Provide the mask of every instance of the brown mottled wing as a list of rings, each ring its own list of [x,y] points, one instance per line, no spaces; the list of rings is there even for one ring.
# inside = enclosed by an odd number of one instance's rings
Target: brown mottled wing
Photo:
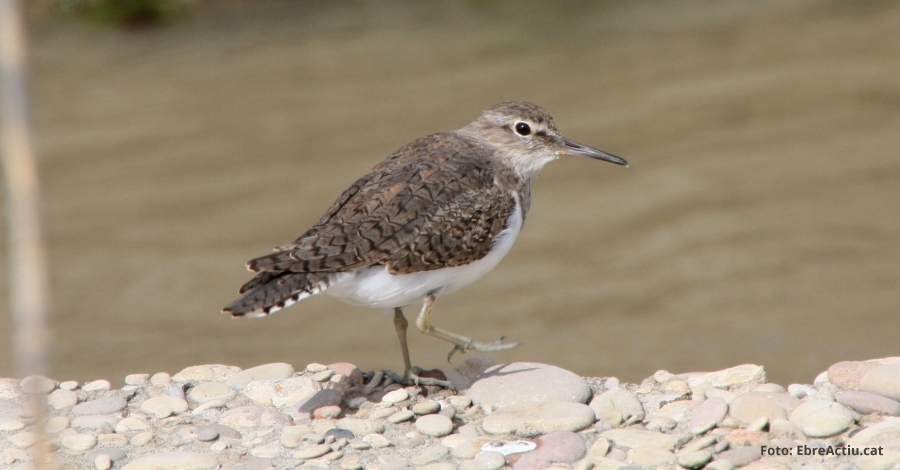
[[[485,150],[452,133],[442,133],[420,139],[400,149],[345,191],[317,224],[294,242],[277,248],[278,252],[250,261],[247,266],[253,271],[332,272],[342,271],[378,264],[386,265],[392,273],[408,273],[468,264],[485,256],[495,238],[504,228],[515,207],[515,201],[512,195],[494,185],[494,170]]]

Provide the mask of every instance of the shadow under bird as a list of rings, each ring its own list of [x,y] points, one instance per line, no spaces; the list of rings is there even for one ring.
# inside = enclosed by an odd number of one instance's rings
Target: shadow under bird
[[[448,359],[456,352],[476,351],[491,352],[515,348],[519,343],[503,343],[503,338],[489,344],[433,326],[430,311],[437,297],[474,282],[496,266],[511,248],[530,209],[532,184],[543,166],[563,155],[583,156],[627,166],[625,159],[563,138],[546,110],[528,102],[504,102],[491,107],[462,129],[425,136],[401,147],[344,191],[314,226],[292,242],[275,248],[274,253],[251,260],[246,266],[257,275],[239,289],[241,296],[222,310],[234,316],[262,317],[312,295],[323,293],[352,304],[394,311],[394,324],[400,343],[405,367],[402,378],[392,374],[398,382],[449,385],[446,381],[418,376],[410,361],[406,339],[407,321],[401,308],[421,303],[416,325],[422,333],[453,343]]]

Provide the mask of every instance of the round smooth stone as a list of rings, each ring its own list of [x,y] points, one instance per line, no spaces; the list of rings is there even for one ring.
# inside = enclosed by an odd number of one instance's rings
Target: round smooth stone
[[[705,400],[696,408],[691,419],[689,428],[693,434],[701,434],[707,430],[719,424],[725,417],[728,411],[728,405],[726,401],[719,397],[713,397]]]
[[[81,403],[72,408],[71,413],[78,415],[87,415],[108,414],[115,413],[124,409],[127,405],[126,400],[119,396],[100,398]]]
[[[148,444],[152,440],[154,436],[152,432],[146,431],[134,435],[129,441],[131,445],[136,446],[142,446]]]
[[[97,439],[95,436],[86,434],[71,434],[63,437],[60,442],[62,446],[72,450],[83,451],[93,448],[97,444]]]
[[[69,427],[70,421],[68,417],[62,416],[56,416],[49,418],[45,424],[44,430],[48,434],[54,435]]]
[[[438,461],[448,456],[451,450],[441,444],[433,444],[424,447],[418,452],[410,458],[410,462],[415,465],[418,466],[424,465],[428,463]]]
[[[124,459],[126,457],[126,453],[123,449],[115,447],[106,447],[93,450],[87,453],[85,457],[88,461],[92,461],[99,455],[104,454],[108,455],[111,461],[114,462]]]
[[[879,366],[869,371],[861,378],[859,390],[873,393],[895,400],[900,400],[900,362],[893,363]]]
[[[695,451],[684,453],[678,457],[677,462],[679,466],[689,469],[697,469],[701,468],[712,459],[712,453],[706,450],[699,450]]]
[[[506,465],[506,457],[499,452],[487,451],[478,453],[474,458],[473,461],[475,467],[480,470],[499,470]]]
[[[705,467],[708,469],[713,464],[721,460],[726,460],[733,466],[730,468],[745,466],[761,458],[762,454],[760,448],[756,446],[747,446],[725,451],[718,454],[715,461]]]
[[[151,454],[133,461],[125,465],[121,470],[167,470],[171,469],[186,470],[213,470],[219,467],[219,462],[215,457],[208,455],[195,452],[179,451],[172,451],[161,453]]]
[[[334,363],[328,365],[327,368],[333,371],[337,375],[341,375],[347,378],[350,387],[357,387],[363,385],[363,375],[359,368],[353,364],[349,363]]]
[[[613,425],[617,425],[624,421],[630,423],[642,421],[646,417],[642,404],[634,394],[623,389],[615,388],[607,391],[593,398],[589,404],[590,408],[594,411],[596,419],[606,421]]]
[[[171,377],[172,381],[179,383],[222,382],[226,381],[236,374],[241,371],[240,367],[216,364],[210,364],[206,365],[191,366],[184,369]]]
[[[340,429],[334,428],[336,429],[331,429],[324,433],[324,437],[327,439],[331,435],[336,441],[342,439],[347,439],[348,441],[354,438],[354,435],[349,431],[344,429]]]
[[[322,456],[332,451],[330,444],[321,444],[313,446],[307,448],[296,451],[293,455],[294,458],[301,459],[310,459]]]
[[[47,398],[47,402],[49,406],[56,410],[60,410],[72,407],[77,404],[77,397],[76,393],[68,390],[58,389],[50,393]]]
[[[675,454],[665,449],[650,447],[640,447],[630,449],[627,454],[627,460],[636,466],[641,467],[649,467],[653,468],[674,462],[678,459]]]
[[[786,419],[791,411],[798,406],[800,402],[797,398],[785,393],[757,392],[749,392],[736,396],[729,404],[729,415],[745,426],[765,416],[770,422],[776,419]]]
[[[83,416],[78,416],[71,420],[70,425],[72,427],[78,429],[105,430],[103,429],[113,430],[120,420],[121,419],[114,415],[87,415]]]
[[[517,362],[508,364],[501,364],[489,368],[475,378],[473,382],[465,393],[476,404],[496,409],[524,402],[549,402],[554,401],[586,403],[593,393],[587,383],[578,375],[555,366],[539,363]]]
[[[104,433],[98,435],[98,446],[107,447],[119,447],[128,445],[128,440],[127,436],[115,433]]]
[[[148,424],[144,422],[139,419],[131,417],[127,417],[120,420],[116,425],[114,429],[118,433],[122,434],[126,434],[136,432],[146,431],[148,428]]]
[[[356,437],[362,437],[371,434],[380,434],[384,432],[384,426],[381,422],[369,420],[353,418],[344,418],[336,421],[336,428],[350,431]]]
[[[691,374],[686,381],[691,389],[697,388],[703,384],[707,383],[716,388],[723,389],[734,389],[759,383],[765,380],[765,372],[762,366],[750,364],[745,364],[720,371],[708,373]]]
[[[181,398],[165,395],[146,399],[140,406],[140,410],[145,413],[149,414],[161,419],[176,414],[180,414],[188,410],[188,405],[187,401]]]
[[[108,470],[112,465],[112,460],[108,454],[99,454],[92,459],[94,466],[95,470]]]
[[[440,402],[430,400],[416,403],[411,407],[411,411],[417,415],[423,415],[432,414],[436,413],[440,411]]]
[[[859,361],[843,361],[834,364],[829,367],[827,373],[827,380],[842,389],[849,390],[857,390],[864,375],[871,370],[878,367],[878,364]]]
[[[48,394],[56,388],[57,383],[53,380],[42,376],[34,375],[23,378],[19,383],[19,387],[21,391],[27,394]]]
[[[842,392],[836,396],[836,401],[848,407],[861,414],[867,414],[878,413],[893,416],[900,416],[900,402],[874,393],[859,391]]]
[[[273,363],[255,367],[238,372],[229,378],[226,382],[228,385],[237,390],[243,390],[250,382],[259,381],[275,381],[290,378],[295,372],[291,364],[281,363]]]
[[[266,459],[273,459],[279,457],[282,453],[284,449],[278,442],[271,442],[271,443],[260,445],[253,448],[249,452],[251,456]]]
[[[453,429],[453,424],[451,419],[441,415],[433,414],[419,417],[415,423],[416,430],[427,436],[434,437],[442,437],[451,433]]]
[[[401,388],[401,389],[394,390],[385,394],[381,401],[385,403],[396,404],[409,399],[409,394],[406,390]]]
[[[326,419],[333,419],[339,416],[342,410],[340,406],[331,405],[318,408],[314,411],[313,416],[317,419],[321,420]]]
[[[86,383],[82,386],[82,390],[86,392],[90,392],[107,391],[111,389],[111,384],[106,380],[101,379]]]
[[[467,359],[446,373],[447,380],[449,380],[455,390],[464,391],[468,389],[475,379],[487,369],[497,364],[491,357],[483,355],[476,355]]]
[[[131,374],[126,376],[124,380],[126,385],[139,386],[145,385],[149,382],[150,374]]]
[[[212,441],[218,439],[219,435],[219,431],[213,427],[209,426],[204,426],[197,430],[197,433],[196,433],[198,441],[205,442]]]
[[[595,418],[594,411],[586,405],[579,403],[563,401],[552,401],[548,402],[524,402],[507,406],[488,415],[483,421],[482,426],[484,430],[490,434],[514,434],[525,437],[533,437],[556,431],[576,431],[586,428],[592,424]],[[433,415],[429,415],[419,419],[426,418]]]
[[[605,457],[610,447],[609,441],[604,438],[598,438],[596,442],[587,450],[587,454],[589,458],[596,460]]]
[[[851,413],[842,404],[820,399],[807,399],[791,413],[790,422],[799,428],[806,436],[817,438],[829,437],[839,434],[847,429],[854,421]]]
[[[220,400],[224,402],[228,402],[236,396],[236,391],[226,384],[221,382],[208,381],[202,382],[190,389],[187,395],[187,399],[191,402],[197,404],[202,404],[214,400]]]
[[[165,372],[159,372],[151,376],[150,381],[151,385],[158,386],[166,386],[171,382],[171,378],[169,374]]]
[[[525,453],[511,455],[510,460],[514,462],[514,468],[537,469],[543,469],[551,467],[553,462],[561,462],[572,464],[585,456],[587,451],[584,441],[578,434],[568,431],[556,431],[534,439],[537,445],[535,449]]]
[[[401,410],[395,413],[394,413],[386,418],[386,420],[394,424],[400,423],[412,419],[415,415],[414,411],[409,410]]]
[[[8,436],[7,441],[14,446],[18,448],[26,448],[30,447],[35,444],[38,440],[38,433],[28,431],[24,431]]]

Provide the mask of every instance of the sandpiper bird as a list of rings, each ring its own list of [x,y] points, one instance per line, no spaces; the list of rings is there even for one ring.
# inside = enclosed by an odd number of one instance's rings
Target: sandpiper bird
[[[515,348],[519,343],[503,343],[503,337],[492,343],[483,343],[433,326],[430,316],[431,308],[439,294],[448,293],[473,282],[495,267],[511,248],[530,209],[532,183],[544,165],[565,154],[588,157],[627,166],[625,159],[563,138],[545,109],[527,102],[504,102],[491,107],[463,129],[433,134],[413,141],[393,153],[343,192],[319,221],[295,241],[275,248],[275,253],[250,260],[246,266],[257,275],[239,289],[242,295],[222,310],[234,316],[262,317],[312,295],[324,293],[353,304],[394,311],[394,324],[401,346],[405,370],[399,381],[448,385],[442,380],[419,378],[410,361],[406,338],[407,322],[401,308],[421,303],[421,309],[415,323],[421,332],[454,344],[447,360],[456,352],[474,351],[491,352]]]

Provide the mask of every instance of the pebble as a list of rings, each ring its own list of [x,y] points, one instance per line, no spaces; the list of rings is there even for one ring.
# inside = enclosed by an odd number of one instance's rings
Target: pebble
[[[566,401],[550,401],[546,402],[522,402],[502,408],[485,417],[481,427],[489,434],[514,434],[524,437],[532,437],[556,431],[577,431],[588,427],[594,422],[595,416],[594,411],[589,407],[581,403]],[[419,419],[420,420],[436,415],[430,415]]]
[[[154,436],[152,432],[146,431],[145,432],[141,432],[134,435],[129,441],[132,445],[137,446],[142,446],[148,444],[152,440]]]
[[[703,384],[708,384],[715,388],[726,389],[737,389],[755,385],[765,380],[765,372],[762,366],[749,364],[745,364],[720,371],[708,373],[702,373],[692,374],[685,380],[692,389],[698,388]]]
[[[207,381],[199,383],[188,391],[187,396],[188,401],[195,404],[201,404],[216,400],[227,402],[234,398],[236,394],[235,390],[226,384],[221,382]]]
[[[128,440],[127,436],[115,433],[105,433],[97,435],[99,446],[108,447],[125,446],[128,444]]]
[[[438,414],[420,416],[415,422],[415,429],[426,436],[435,437],[442,437],[451,433],[453,429],[453,424],[451,419]]]
[[[36,432],[24,431],[14,434],[7,437],[7,441],[14,446],[20,448],[26,448],[30,447],[35,444],[38,440],[39,436]]]
[[[627,461],[639,467],[656,467],[675,462],[677,458],[675,454],[665,449],[650,447],[638,447],[627,450]]]
[[[497,452],[481,452],[476,455],[467,468],[475,470],[498,470],[502,468],[506,465],[506,458],[504,455]],[[465,465],[467,461],[462,464]],[[461,470],[463,467],[461,464]]]
[[[610,448],[610,444],[609,441],[602,437],[597,439],[597,441],[588,448],[587,452],[587,456],[592,459],[599,459],[606,456]]]
[[[848,407],[861,414],[866,414],[879,413],[885,415],[900,416],[900,402],[874,393],[859,391],[848,391],[839,393],[836,397],[836,401]]]
[[[155,386],[166,386],[170,383],[171,379],[170,374],[163,372],[158,372],[160,373],[153,374],[150,379],[150,383]]]
[[[135,460],[122,467],[122,470],[166,470],[170,469],[175,470],[213,470],[219,467],[219,462],[215,457],[197,452],[177,451],[166,452],[148,455]]]
[[[145,413],[152,415],[160,419],[165,418],[174,414],[180,414],[188,410],[188,405],[187,401],[181,398],[166,395],[147,398],[140,406],[140,410]]]
[[[889,418],[879,423],[874,424],[863,429],[855,434],[847,441],[847,445],[859,447],[870,446],[891,446],[895,447],[900,440],[900,418]]]
[[[317,419],[322,420],[329,419],[333,419],[337,417],[341,414],[341,410],[340,406],[331,405],[318,408],[314,411],[313,416]]]
[[[219,435],[219,431],[213,427],[209,426],[205,426],[198,429],[196,434],[197,438],[200,442],[207,442],[212,441],[218,439]]]
[[[580,403],[587,403],[592,394],[590,387],[580,376],[564,369],[550,365],[526,362],[517,362],[513,363],[497,365],[489,368],[477,376],[465,393],[476,404],[496,409],[524,402],[539,402],[562,401]],[[507,393],[515,389],[518,393]]]
[[[71,413],[78,415],[90,415],[115,413],[124,409],[127,405],[126,400],[119,396],[113,396],[91,400],[77,405],[72,408]],[[66,392],[61,390],[59,392]]]
[[[682,467],[689,469],[697,469],[701,468],[712,459],[712,453],[706,450],[695,450],[697,451],[686,452],[678,456],[677,463]]]
[[[860,382],[859,386],[859,390],[873,393],[895,400],[900,400],[900,361],[889,364],[883,365],[876,367],[865,373]]]
[[[441,408],[439,402],[429,400],[425,401],[416,403],[411,407],[411,411],[417,415],[422,415],[433,414],[439,412]]]
[[[800,401],[796,398],[786,393],[758,392],[748,392],[735,397],[729,404],[729,415],[743,425],[749,424],[765,416],[770,422],[776,419],[786,419],[791,411],[799,405]]]
[[[563,463],[570,464],[579,460],[585,456],[587,450],[583,439],[578,434],[568,431],[558,431],[549,433],[533,440],[538,445],[534,450],[520,454],[514,454],[509,457],[515,470],[538,470],[550,467],[552,463]]]
[[[111,384],[106,380],[101,379],[86,383],[82,386],[82,390],[86,392],[94,392],[107,391],[111,389]]]
[[[337,375],[347,377],[348,385],[352,387],[358,387],[363,385],[363,375],[359,368],[353,364],[349,363],[334,363],[328,365],[327,368],[333,371]]]
[[[178,383],[186,383],[215,382],[223,382],[229,379],[236,374],[241,371],[240,367],[216,364],[210,364],[208,365],[191,366],[184,369],[171,377],[171,380]]]
[[[250,455],[261,458],[270,459],[278,457],[282,454],[283,448],[278,442],[272,442],[267,444],[266,444],[255,447],[249,451]]]
[[[363,442],[374,448],[382,448],[387,447],[393,445],[391,441],[381,434],[372,433],[364,436],[363,438]],[[360,447],[354,447],[358,449]]]
[[[112,460],[108,454],[99,454],[92,459],[94,463],[94,468],[97,470],[108,470],[112,465]]]
[[[339,406],[344,398],[340,391],[333,389],[322,389],[303,399],[295,404],[299,412],[308,413],[313,413],[315,409],[325,406]]]
[[[70,421],[68,417],[64,416],[54,416],[49,418],[45,424],[44,429],[47,434],[54,435],[69,427]]]
[[[141,386],[145,385],[149,382],[150,374],[130,374],[125,377],[124,381],[126,385]]]
[[[848,428],[854,421],[851,413],[842,405],[838,403],[814,398],[808,398],[791,413],[790,422],[796,426],[807,436],[820,438],[833,436],[839,434]]]
[[[433,444],[426,446],[410,457],[410,463],[419,466],[424,465],[431,462],[435,462],[445,458],[449,455],[451,449],[439,444]]]
[[[148,429],[148,424],[144,422],[139,419],[131,417],[127,417],[122,419],[116,424],[114,429],[119,433],[126,434],[134,432],[139,432],[144,431]]]
[[[250,383],[256,381],[276,381],[289,378],[294,374],[294,369],[290,364],[282,363],[273,363],[262,365],[241,371],[236,373],[225,381],[228,385],[237,390],[242,390]]]
[[[396,424],[402,422],[407,421],[411,419],[415,416],[414,412],[410,410],[401,410],[394,413],[387,417],[387,421]]]
[[[622,429],[612,429],[601,433],[601,436],[617,446],[629,449],[640,447],[655,447],[673,451],[678,443],[678,438],[674,436],[658,432],[629,428]]]
[[[331,445],[327,444],[320,444],[305,448],[294,452],[293,457],[300,459],[310,459],[322,456],[332,451]]]
[[[97,456],[102,455],[107,455],[112,462],[116,462],[122,460],[126,458],[126,453],[123,449],[116,447],[105,447],[103,448],[95,449],[87,453],[84,457],[89,461],[93,461]]]
[[[716,461],[721,460],[728,460],[733,467],[742,467],[760,459],[762,455],[761,448],[758,446],[748,446],[722,452],[716,456]],[[710,468],[708,464],[706,468]]]
[[[52,408],[56,410],[61,410],[75,406],[78,402],[76,393],[69,390],[57,389],[50,393],[47,398],[47,404]]]
[[[645,417],[645,413],[642,405],[637,396],[630,392],[619,388],[613,388],[593,398],[589,405],[595,414],[596,419],[605,421],[615,426],[623,422],[628,424],[642,421]]]
[[[496,365],[496,361],[489,357],[484,355],[475,355],[465,360],[448,372],[446,374],[447,379],[451,384],[455,390],[462,392],[466,391],[477,377],[490,367]]]
[[[404,401],[409,399],[409,394],[406,390],[401,388],[387,393],[383,396],[381,401],[385,403],[394,404]]]
[[[97,442],[97,438],[92,435],[75,433],[77,434],[70,434],[63,437],[59,442],[62,446],[75,451],[84,451],[93,448]]]
[[[51,379],[37,375],[32,375],[21,379],[18,384],[19,388],[23,393],[30,394],[48,394],[56,388],[57,382]]]
[[[366,420],[355,418],[344,418],[336,421],[336,428],[350,431],[356,437],[360,437],[372,434],[379,434],[383,433],[385,429],[383,424],[377,421]]]
[[[339,466],[342,470],[363,470],[364,466],[358,457],[354,456],[342,460]]]
[[[331,429],[324,433],[325,438],[333,437],[337,441],[344,439],[348,441],[354,438],[354,435],[349,431],[344,429],[340,429],[334,428],[336,429]]]
[[[728,404],[722,397],[713,397],[705,400],[695,409],[690,422],[689,428],[693,434],[700,435],[719,424],[724,419],[728,412]]]
[[[860,384],[862,377],[869,371],[879,366],[873,363],[857,361],[843,361],[832,365],[828,368],[827,375],[827,380],[831,383],[845,390],[857,390]]]
[[[65,390],[75,390],[78,386],[78,382],[76,381],[64,381],[58,385],[59,388]]]
[[[322,385],[307,377],[293,377],[277,381],[256,381],[248,383],[241,392],[256,404],[261,406],[292,407],[309,399],[322,389]],[[340,391],[332,389],[331,393],[341,396]],[[340,404],[336,402],[327,404]]]

